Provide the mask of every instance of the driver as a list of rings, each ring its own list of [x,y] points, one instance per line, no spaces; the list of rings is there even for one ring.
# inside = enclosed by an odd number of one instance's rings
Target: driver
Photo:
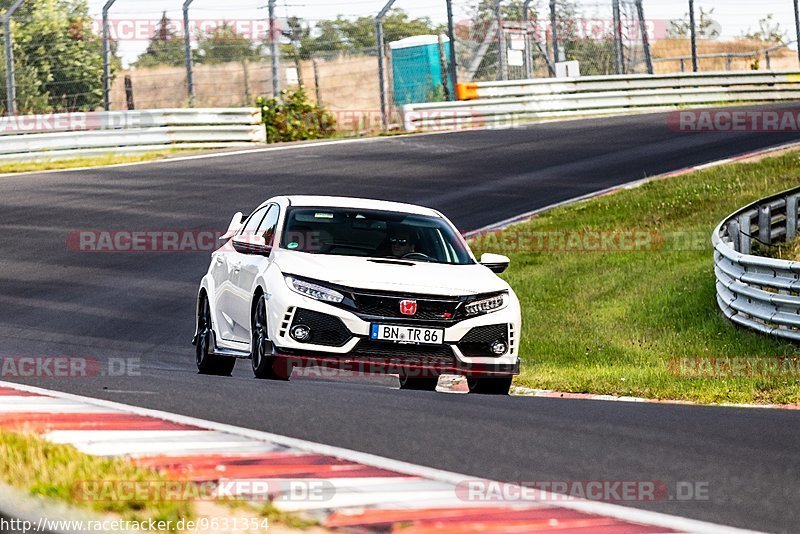
[[[411,236],[408,232],[402,230],[398,230],[390,236],[389,240],[391,248],[392,255],[398,258],[402,258],[411,253],[415,252],[415,247],[412,241]]]

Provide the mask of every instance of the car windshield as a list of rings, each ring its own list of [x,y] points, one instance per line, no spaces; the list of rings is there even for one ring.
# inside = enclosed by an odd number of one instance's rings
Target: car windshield
[[[361,210],[349,208],[298,208],[289,208],[281,240],[281,248],[315,254],[354,256],[385,259],[419,261],[458,265],[465,265],[474,263],[462,238],[441,218],[404,213],[372,210]]]

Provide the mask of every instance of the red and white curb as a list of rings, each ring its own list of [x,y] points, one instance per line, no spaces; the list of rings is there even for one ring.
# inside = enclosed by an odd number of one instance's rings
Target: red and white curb
[[[475,477],[428,468],[364,453],[188,417],[7,382],[0,382],[0,429],[34,431],[53,442],[68,444],[89,455],[125,457],[142,466],[153,468],[172,480],[201,482],[264,481],[270,489],[269,497],[276,508],[292,512],[301,512],[318,519],[323,527],[348,531],[396,531],[405,533],[522,532],[556,531],[573,534],[665,533],[670,532],[709,533],[745,532],[730,527],[616,505],[558,496],[541,491],[527,492],[527,499],[508,503],[467,501],[458,492],[457,485],[476,481]],[[273,490],[286,486],[281,483],[301,480],[323,481],[330,492],[325,499],[285,499]]]

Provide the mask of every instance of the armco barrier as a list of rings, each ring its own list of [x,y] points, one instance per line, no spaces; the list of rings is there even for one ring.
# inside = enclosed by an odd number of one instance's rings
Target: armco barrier
[[[174,109],[102,112],[81,112],[45,115],[10,116],[0,118],[0,162],[19,162],[73,158],[104,154],[138,153],[169,148],[217,148],[246,146],[266,142],[266,133],[261,121],[260,110],[253,108]]]
[[[712,239],[714,249],[717,296],[718,303],[726,317],[738,324],[764,333],[794,340],[800,340],[800,261],[788,261],[752,255],[753,242],[765,247],[782,241],[790,241],[798,235],[798,206],[800,202],[800,187],[770,197],[760,200],[732,214],[715,229]]]
[[[457,92],[461,101],[409,104],[403,107],[404,128],[408,131],[505,124],[510,121],[571,116],[612,114],[673,108],[679,106],[697,106],[730,103],[790,101],[800,99],[800,72],[736,72],[658,75],[599,76],[563,79],[546,79],[460,84]]]

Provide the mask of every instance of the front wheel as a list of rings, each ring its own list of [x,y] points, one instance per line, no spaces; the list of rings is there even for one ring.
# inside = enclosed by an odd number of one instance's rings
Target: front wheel
[[[223,376],[230,376],[234,368],[236,362],[235,358],[218,356],[213,354],[212,339],[213,339],[212,328],[211,315],[207,297],[203,295],[198,306],[197,326],[196,359],[196,363],[200,374]]]
[[[467,381],[470,393],[493,395],[508,395],[510,390],[513,378],[509,376],[510,377],[492,378],[468,378]]]
[[[268,334],[267,319],[267,311],[266,298],[262,295],[257,302],[253,316],[252,325],[251,359],[254,376],[259,379],[267,379],[280,380],[284,378],[277,375],[274,370],[273,366],[275,359],[273,355],[273,346]]]

